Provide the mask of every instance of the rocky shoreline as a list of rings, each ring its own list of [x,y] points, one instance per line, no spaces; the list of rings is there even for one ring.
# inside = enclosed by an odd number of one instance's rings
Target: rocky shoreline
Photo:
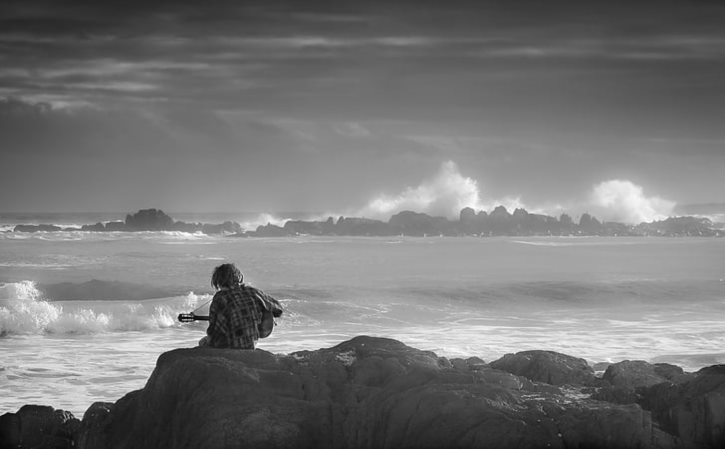
[[[0,448],[79,448],[83,449],[198,448],[481,448],[725,448],[725,365],[715,365],[690,374],[673,365],[628,360],[608,366],[603,376],[597,376],[586,360],[550,351],[524,351],[488,363],[476,357],[465,359],[448,359],[404,345],[396,340],[360,336],[331,348],[280,355],[261,350],[245,351],[204,348],[178,349],[162,354],[144,388],[125,395],[115,403],[94,403],[79,420],[70,413],[45,406],[28,405],[0,417]]]

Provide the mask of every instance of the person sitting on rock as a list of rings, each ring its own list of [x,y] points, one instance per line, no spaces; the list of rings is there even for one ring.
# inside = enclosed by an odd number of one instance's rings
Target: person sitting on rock
[[[211,278],[211,285],[217,290],[211,302],[209,313],[209,324],[206,336],[199,342],[199,346],[208,346],[218,348],[255,349],[256,343],[260,337],[259,328],[265,310],[269,310],[276,316],[281,315],[282,310],[278,301],[260,290],[243,283],[243,276],[239,269],[233,264],[227,263],[216,267]]]

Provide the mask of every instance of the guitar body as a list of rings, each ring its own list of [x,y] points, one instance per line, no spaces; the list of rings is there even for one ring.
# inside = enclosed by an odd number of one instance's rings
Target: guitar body
[[[262,319],[258,326],[259,338],[265,338],[269,336],[272,332],[274,328],[275,323],[273,314],[271,311],[264,309],[262,313]]]

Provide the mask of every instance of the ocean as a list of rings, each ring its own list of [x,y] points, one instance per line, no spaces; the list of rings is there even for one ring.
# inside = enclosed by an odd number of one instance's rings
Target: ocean
[[[592,363],[631,360],[674,363],[689,371],[725,361],[725,239],[701,238],[499,237],[341,237],[241,238],[165,232],[112,233],[64,232],[23,234],[9,231],[18,223],[88,224],[125,217],[117,214],[0,217],[0,384],[5,393],[0,398],[0,413],[14,412],[24,404],[40,404],[66,410],[80,418],[93,401],[116,401],[126,393],[143,387],[160,354],[175,348],[194,347],[205,332],[206,322],[178,323],[177,314],[199,308],[203,313],[213,293],[209,280],[214,266],[232,261],[243,271],[246,281],[279,299],[286,309],[272,335],[258,344],[260,349],[283,354],[332,346],[360,334],[386,337],[451,358],[476,356],[490,362],[508,353],[534,349],[552,350],[584,358]],[[201,217],[197,221],[216,223],[215,217]]]

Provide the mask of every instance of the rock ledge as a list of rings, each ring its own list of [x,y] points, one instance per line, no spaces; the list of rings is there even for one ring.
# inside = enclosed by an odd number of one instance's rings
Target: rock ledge
[[[42,408],[44,418],[26,408],[0,416],[0,447],[78,447],[82,449],[201,448],[517,448],[725,448],[725,366],[715,366],[687,375],[676,367],[627,362],[612,365],[606,378],[597,378],[581,359],[547,351],[529,351],[509,355],[489,364],[477,358],[449,360],[390,339],[360,336],[331,348],[277,355],[262,350],[246,351],[205,348],[179,349],[162,354],[145,388],[129,393],[114,404],[97,403],[90,407],[80,422],[65,412]]]

